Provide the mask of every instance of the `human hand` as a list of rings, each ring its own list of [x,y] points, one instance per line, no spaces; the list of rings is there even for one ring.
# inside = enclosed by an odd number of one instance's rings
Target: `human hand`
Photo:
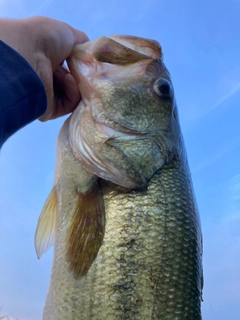
[[[44,17],[35,17],[31,18],[17,20],[7,19],[0,19],[0,39],[14,49],[26,59],[39,76],[43,83],[46,91],[48,105],[45,114],[39,120],[44,121],[65,115],[73,111],[78,104],[81,98],[80,93],[75,80],[66,68],[60,64],[70,55],[75,44],[80,44],[88,41],[88,37],[82,32],[73,28],[67,24],[59,21]]]

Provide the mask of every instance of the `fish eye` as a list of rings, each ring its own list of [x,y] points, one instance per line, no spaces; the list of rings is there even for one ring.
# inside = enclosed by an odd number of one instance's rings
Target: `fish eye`
[[[173,96],[173,88],[171,83],[167,80],[163,78],[159,78],[154,82],[153,87],[154,90],[157,94],[159,96],[162,98],[169,98]]]

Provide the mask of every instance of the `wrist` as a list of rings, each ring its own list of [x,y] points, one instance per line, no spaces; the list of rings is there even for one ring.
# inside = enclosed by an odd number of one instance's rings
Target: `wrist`
[[[0,40],[1,40],[16,51],[24,58],[28,61],[28,62],[33,68],[35,70],[34,60],[33,58],[34,54],[33,49],[29,45],[30,42],[29,39],[31,36],[29,33],[29,29],[26,25],[25,20],[28,20],[26,19],[0,19]]]

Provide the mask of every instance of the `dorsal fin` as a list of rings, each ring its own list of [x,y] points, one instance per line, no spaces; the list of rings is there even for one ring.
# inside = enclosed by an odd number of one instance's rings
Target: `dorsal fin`
[[[85,194],[78,193],[78,198],[71,221],[71,223],[68,234],[69,235],[67,243],[67,252],[66,257],[69,263],[69,268],[73,271],[75,279],[86,274],[96,257],[103,240],[105,227],[105,213],[104,204],[100,187],[96,182],[92,189]]]
[[[55,234],[57,218],[57,209],[58,211],[57,198],[56,187],[53,187],[53,188],[44,205],[42,211],[38,220],[38,222],[35,234],[35,248],[37,255],[38,259],[40,259],[43,254],[48,250],[51,245],[54,245]]]

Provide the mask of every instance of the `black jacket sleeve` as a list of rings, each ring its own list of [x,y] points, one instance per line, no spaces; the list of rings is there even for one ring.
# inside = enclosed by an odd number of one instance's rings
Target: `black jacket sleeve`
[[[23,127],[41,116],[45,113],[47,105],[47,98],[43,84],[36,73],[25,59],[14,50],[4,43],[5,42],[0,41],[0,149],[2,145],[10,136]]]

